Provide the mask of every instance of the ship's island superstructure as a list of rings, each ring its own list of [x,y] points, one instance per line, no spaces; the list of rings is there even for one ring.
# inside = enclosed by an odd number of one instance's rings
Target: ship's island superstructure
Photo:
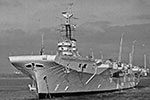
[[[96,59],[91,56],[89,57],[82,57],[79,53],[76,44],[77,40],[73,38],[72,33],[72,29],[74,26],[70,24],[70,20],[73,15],[72,13],[64,12],[61,14],[65,17],[66,21],[64,25],[65,31],[65,36],[63,36],[62,40],[58,42],[57,47],[57,54],[55,55],[47,55],[43,53],[43,48],[39,55],[16,56],[10,56],[9,59],[12,64],[13,65],[19,70],[30,77],[33,81],[33,85],[29,85],[30,90],[32,90],[36,91],[38,97],[41,98],[50,98],[53,96],[77,95],[82,94],[89,93],[93,93],[106,92],[132,88],[139,84],[140,78],[140,74],[143,71],[139,70],[133,71],[133,68],[131,68],[130,64],[122,63],[119,61],[113,61],[110,59],[104,61],[101,59]]]

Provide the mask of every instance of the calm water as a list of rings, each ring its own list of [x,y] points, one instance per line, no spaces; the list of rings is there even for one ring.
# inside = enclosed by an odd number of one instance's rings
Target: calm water
[[[148,79],[143,79],[138,88],[127,90],[122,91],[118,92],[108,93],[99,94],[83,96],[71,97],[67,97],[51,99],[54,100],[150,100],[150,78]],[[28,79],[0,79],[0,100],[36,100],[36,96],[34,92],[30,92],[28,89],[27,85],[32,81]]]

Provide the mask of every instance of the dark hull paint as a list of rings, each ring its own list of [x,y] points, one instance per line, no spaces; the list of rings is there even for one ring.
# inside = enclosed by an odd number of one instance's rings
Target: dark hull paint
[[[53,60],[37,60],[39,59],[38,55],[37,57],[28,56],[25,61],[21,59],[26,59],[23,57],[11,58],[12,64],[26,74],[25,72],[32,72],[31,75],[35,80],[35,84],[37,91],[36,91],[39,98],[46,98],[51,96],[54,97],[70,96],[75,95],[82,95],[98,93],[109,92],[121,90],[123,90],[135,87],[139,82],[139,79],[134,76],[133,73],[123,76],[125,77],[119,76],[121,77],[116,78],[116,76],[111,76],[114,70],[110,68],[104,68],[105,65],[101,66],[98,67],[97,70],[91,69],[93,68],[92,64],[86,65],[88,66],[84,71],[78,70],[78,66],[74,66],[80,64],[76,62],[72,62],[61,61],[62,65],[54,60],[55,56],[54,58],[53,56]],[[34,65],[41,63],[39,64],[45,65],[42,67],[38,67],[36,66],[31,67],[31,69],[26,68],[26,66],[24,65],[31,64],[33,63],[34,63]],[[70,63],[69,68],[69,72],[66,72],[66,68],[65,64],[68,64],[66,63]],[[50,56],[47,58],[51,59],[52,57]],[[96,74],[94,72],[95,70]]]
[[[81,95],[88,95],[88,94],[98,94],[98,93],[110,93],[110,92],[116,92],[116,91],[127,90],[127,89],[131,89],[135,87],[130,87],[130,88],[123,88],[123,89],[105,90],[105,91],[90,91],[90,92],[89,91],[88,92],[70,92],[70,93],[49,93],[48,95],[47,93],[39,93],[39,99],[46,99],[51,97],[51,98],[55,98],[55,97],[81,96]],[[136,87],[136,86],[135,86]]]

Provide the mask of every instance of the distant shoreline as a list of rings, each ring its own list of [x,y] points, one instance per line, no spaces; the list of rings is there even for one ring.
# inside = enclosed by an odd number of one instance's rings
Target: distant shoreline
[[[0,77],[0,79],[31,79],[28,77],[12,77],[14,78],[10,77]]]
[[[31,79],[29,77],[24,74],[20,74],[12,73],[10,74],[0,74],[0,79]]]

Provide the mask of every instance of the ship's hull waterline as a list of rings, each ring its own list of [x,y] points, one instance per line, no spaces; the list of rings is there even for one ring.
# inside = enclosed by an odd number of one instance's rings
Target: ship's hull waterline
[[[90,73],[77,71],[77,70],[70,69],[69,72],[66,72],[66,67],[56,63],[54,59],[52,59],[42,60],[43,56],[38,56],[32,57],[27,57],[26,61],[24,56],[22,61],[20,56],[20,58],[10,57],[10,60],[14,66],[24,73],[26,74],[27,72],[30,73],[26,75],[28,75],[35,81],[36,89],[37,94],[38,92],[39,98],[43,98],[51,96],[59,96],[74,95],[78,95],[90,93],[95,93],[106,92],[115,91],[119,90],[132,88],[136,86],[138,83],[139,82],[137,78],[133,75],[126,75],[122,77],[116,78],[111,76],[111,69],[108,68],[99,74]],[[35,67],[30,69],[24,70],[23,70],[26,64],[30,64],[28,63],[38,63],[43,65],[43,67]],[[47,58],[53,58],[48,56],[47,56]]]
[[[107,92],[115,91],[123,89],[127,89],[135,87],[138,83],[138,81],[135,81],[135,77],[131,77],[113,78],[109,78],[109,76],[105,76],[106,71],[100,75],[97,75],[94,77],[89,81],[89,80],[92,76],[92,74],[85,73],[79,72],[73,70],[69,73],[64,73],[64,69],[63,67],[58,65],[56,69],[56,66],[47,70],[47,71],[43,73],[41,70],[41,72],[37,77],[38,85],[38,89],[39,97],[42,98],[50,93],[50,95],[55,96],[63,96],[74,95],[78,95],[90,93],[94,93]],[[46,79],[45,77],[46,75]]]

